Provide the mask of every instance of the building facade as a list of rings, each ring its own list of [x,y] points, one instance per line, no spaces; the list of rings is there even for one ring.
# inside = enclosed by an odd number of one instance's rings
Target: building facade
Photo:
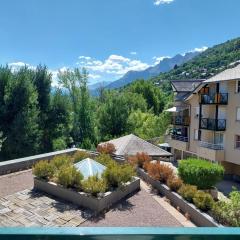
[[[172,112],[172,127],[168,138],[168,142],[176,159],[182,159],[193,156],[220,163],[225,167],[226,173],[240,176],[240,64],[237,67],[226,70],[207,80],[198,80],[172,81],[172,86],[175,93],[175,106],[167,111]]]

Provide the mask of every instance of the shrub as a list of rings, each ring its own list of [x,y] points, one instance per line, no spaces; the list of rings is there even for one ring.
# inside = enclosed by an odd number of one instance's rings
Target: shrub
[[[200,190],[198,190],[194,196],[193,198],[193,202],[195,205],[195,206],[204,211],[207,211],[211,209],[214,203],[214,201],[211,195],[210,194]]]
[[[222,166],[205,160],[201,160],[192,158],[193,159],[184,160],[180,161],[178,169],[179,175],[184,182],[185,183],[195,185],[199,188],[202,189],[208,189],[212,187],[219,181],[223,178],[224,170]]]
[[[180,178],[176,176],[174,176],[170,177],[167,181],[167,186],[173,191],[177,192],[180,188],[182,184],[183,184],[181,179]]]
[[[102,144],[99,144],[97,147],[97,151],[100,153],[108,154],[112,154],[116,151],[115,146],[111,143],[106,143]]]
[[[103,175],[106,180],[109,187],[113,187],[114,188],[118,187],[127,182],[130,181],[135,174],[135,173],[132,167],[128,164],[126,164],[120,165],[114,162],[108,166]]]
[[[163,163],[162,163],[156,162],[158,163],[150,163],[147,165],[147,169],[149,176],[156,180],[158,180],[164,183],[166,183],[168,179],[172,177],[173,175],[173,169],[169,166]]]
[[[40,178],[47,179],[51,179],[49,178],[53,177],[54,171],[54,169],[52,165],[47,161],[42,160],[35,164],[34,168],[33,169],[33,174],[38,177]]]
[[[143,152],[142,153],[138,153],[134,156],[130,156],[129,155],[128,160],[131,164],[136,165],[141,168],[144,168],[144,164],[146,169],[147,164],[153,159],[149,156],[149,155]]]
[[[75,167],[71,166],[64,166],[59,170],[58,177],[58,183],[64,186],[65,187],[76,187],[74,188],[80,189],[81,187],[81,180],[83,179],[83,175],[78,171],[77,170]]]
[[[240,227],[240,192],[235,190],[233,190],[230,194],[230,199],[227,201],[220,201],[214,204],[212,210],[212,214],[215,219],[220,223],[224,225],[226,225],[234,227]]]
[[[74,153],[72,157],[73,164],[74,163],[76,163],[86,158],[89,158],[90,156],[90,154],[88,152],[84,151],[78,151]]]
[[[149,176],[155,180],[158,180],[159,182],[160,178],[160,164],[158,163],[149,163],[147,169],[147,173],[148,171]]]
[[[82,187],[84,192],[92,194],[94,196],[96,196],[100,193],[104,193],[107,189],[107,185],[105,179],[100,178],[97,176],[92,176],[82,182]]]
[[[182,184],[182,185],[178,191],[179,194],[185,199],[190,202],[193,202],[193,198],[195,195],[197,191],[197,187],[192,185],[186,184]]]
[[[72,163],[71,160],[70,156],[64,155],[58,155],[60,156],[55,156],[50,162],[50,163],[53,167],[55,171],[59,170],[60,168],[64,166],[68,166]]]
[[[103,154],[99,154],[101,155],[97,156],[95,160],[105,166],[112,165],[110,164],[115,163],[112,159],[110,155],[102,153]]]

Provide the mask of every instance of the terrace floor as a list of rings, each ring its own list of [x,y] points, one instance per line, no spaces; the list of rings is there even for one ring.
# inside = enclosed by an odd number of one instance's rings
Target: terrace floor
[[[141,190],[129,198],[122,201],[114,206],[106,213],[96,216],[90,210],[82,209],[73,204],[66,202],[43,193],[32,190],[33,186],[33,178],[31,170],[21,172],[0,177],[0,226],[86,226],[90,227],[101,226],[117,226],[121,227],[128,226],[167,226],[171,227],[188,226],[195,226],[189,221],[161,197],[151,191],[151,189],[143,182],[141,182]]]

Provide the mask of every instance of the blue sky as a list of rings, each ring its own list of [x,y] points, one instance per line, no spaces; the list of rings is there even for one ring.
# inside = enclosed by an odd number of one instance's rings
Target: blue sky
[[[164,56],[172,56],[178,53],[183,53],[197,48],[208,47],[225,41],[240,36],[239,18],[240,0],[234,0],[20,0],[1,0],[0,29],[0,64],[8,63],[14,67],[26,64],[33,67],[40,63],[46,64],[56,77],[57,69],[73,68],[79,66],[87,66],[89,70],[91,83],[105,80],[109,81],[117,79],[129,70],[140,70],[155,64]]]

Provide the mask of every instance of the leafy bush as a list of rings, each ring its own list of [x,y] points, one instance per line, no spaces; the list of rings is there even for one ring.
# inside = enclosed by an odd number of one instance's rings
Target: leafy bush
[[[35,164],[34,168],[33,169],[33,174],[38,177],[40,178],[47,179],[47,180],[51,178],[52,176],[53,178],[54,173],[54,169],[52,165],[47,161],[42,160]]]
[[[204,160],[201,160],[193,158],[189,159],[180,161],[178,169],[179,175],[184,182],[185,183],[195,185],[199,188],[202,189],[208,189],[212,187],[223,178],[224,170],[224,168],[220,165]]]
[[[103,154],[99,154],[101,155],[97,156],[95,160],[105,166],[112,165],[110,164],[115,163],[112,159],[110,155],[102,153]]]
[[[179,194],[185,199],[190,202],[193,202],[193,199],[195,195],[197,192],[197,187],[192,185],[186,184],[182,184],[182,185],[178,191]]]
[[[76,163],[82,160],[90,157],[90,154],[88,152],[84,151],[78,151],[74,153],[72,157],[73,164],[74,163]]]
[[[150,162],[152,159],[149,155],[143,152],[142,153],[138,153],[134,156],[130,156],[129,155],[128,160],[132,165],[136,165],[141,168],[144,168],[144,164],[146,169],[147,164],[150,163]]]
[[[168,179],[172,177],[173,175],[173,169],[169,166],[166,164],[157,162],[155,163],[149,163],[147,167],[147,171],[150,177],[151,177],[156,180],[158,180],[164,183],[166,183]]]
[[[132,166],[128,164],[126,164],[120,165],[114,162],[112,164],[108,165],[108,166],[103,175],[106,180],[109,187],[113,187],[114,188],[118,187],[127,182],[130,181],[135,174],[135,173]]]
[[[60,168],[64,166],[68,166],[72,163],[71,160],[70,156],[66,155],[58,155],[60,156],[55,156],[51,161],[50,163],[53,167],[55,171],[59,170]]]
[[[100,178],[97,176],[92,176],[82,182],[82,188],[84,192],[92,194],[94,196],[96,196],[100,193],[104,193],[107,189],[107,184],[105,179]]]
[[[78,189],[82,188],[81,187],[81,180],[83,179],[83,175],[78,171],[77,170],[75,167],[71,166],[64,166],[59,170],[58,177],[58,183],[64,186],[65,187],[74,187]]]
[[[194,196],[193,198],[193,202],[195,205],[195,206],[204,211],[207,211],[211,209],[214,203],[214,201],[211,195],[210,194],[200,190],[198,190]]]
[[[111,143],[106,143],[102,144],[99,144],[97,147],[97,151],[100,153],[108,154],[112,154],[116,151],[115,146]]]
[[[167,186],[173,191],[177,192],[179,190],[183,183],[181,179],[180,178],[176,176],[174,176],[170,177],[167,181]]]
[[[214,204],[213,208],[212,209],[212,214],[215,219],[220,223],[224,225],[235,227],[240,227],[240,192],[235,190],[230,193],[230,197],[229,201],[220,201]]]

